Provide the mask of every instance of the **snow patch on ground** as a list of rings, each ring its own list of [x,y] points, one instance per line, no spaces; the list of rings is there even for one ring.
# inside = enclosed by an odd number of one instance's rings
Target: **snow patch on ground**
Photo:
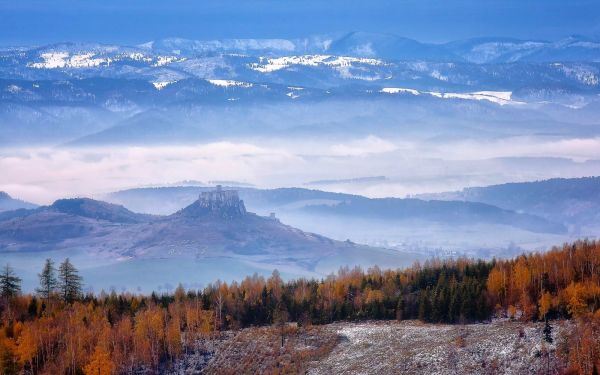
[[[288,68],[295,65],[316,67],[321,66],[325,66],[337,68],[352,66],[354,64],[362,64],[376,66],[383,66],[387,64],[381,60],[368,58],[361,58],[341,56],[325,55],[303,55],[301,56],[287,56],[275,58],[270,58],[260,57],[260,62],[248,64],[249,68],[262,73],[268,73]]]
[[[383,88],[379,91],[382,93],[393,94],[404,93],[408,93],[414,95],[420,95],[420,92],[417,90],[405,88],[393,88],[389,87],[391,88]]]
[[[357,323],[335,323],[326,327],[340,335],[340,343],[328,356],[320,361],[311,363],[308,374],[390,374],[394,373],[411,374],[471,374],[492,373],[513,374],[536,373],[545,369],[549,365],[552,370],[560,365],[556,355],[556,344],[565,322],[553,323],[553,344],[549,344],[543,340],[543,323],[526,323],[503,321],[496,321],[486,324],[455,325],[425,324],[414,321],[391,322],[380,321]]]
[[[163,89],[167,86],[176,82],[178,81],[158,81],[156,82],[152,82],[153,86],[158,90],[162,90]]]
[[[156,61],[153,65],[153,66],[158,67],[170,64],[176,62],[182,62],[186,60],[185,58],[180,58],[173,56],[160,56],[160,55],[156,57]]]
[[[133,52],[107,55],[106,53],[111,51],[105,50],[100,53],[96,51],[91,51],[71,54],[70,52],[62,51],[58,51],[44,52],[40,54],[41,61],[28,63],[27,67],[38,69],[53,69],[70,68],[74,69],[89,68],[94,68],[102,66],[108,66],[118,61],[132,61],[150,63],[155,67],[161,67],[172,63],[185,61],[186,59],[173,56],[164,56],[160,55],[155,57],[148,56],[140,52]]]
[[[233,80],[213,79],[209,79],[208,82],[216,86],[225,87],[238,87],[249,88],[254,87],[252,83],[237,81]]]
[[[562,70],[567,77],[571,77],[584,84],[590,86],[599,86],[600,80],[597,69],[590,67],[582,65],[576,65],[566,66],[557,62],[554,66]]]
[[[523,102],[512,100],[512,92],[508,91],[480,91],[468,93],[450,93],[452,92],[445,93],[439,92],[419,91],[414,89],[404,88],[386,87],[388,88],[383,88],[378,92],[389,94],[401,94],[406,93],[414,95],[422,95],[420,94],[430,95],[442,99],[451,99],[474,100],[478,101],[483,100],[495,103],[500,105],[515,104],[525,104]]]

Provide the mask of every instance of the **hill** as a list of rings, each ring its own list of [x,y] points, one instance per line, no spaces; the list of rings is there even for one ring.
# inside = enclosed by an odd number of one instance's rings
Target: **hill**
[[[263,189],[247,187],[237,187],[239,193],[249,210],[266,216],[273,213],[284,222],[306,231],[316,233],[341,241],[349,239],[353,242],[419,253],[429,256],[455,256],[460,254],[483,257],[505,256],[526,250],[532,250],[570,239],[566,224],[531,214],[477,202],[412,199],[391,198],[373,199],[362,196],[302,188]],[[200,193],[212,188],[199,186],[171,186],[163,187],[130,189],[107,194],[105,200],[122,205],[135,211],[156,214],[171,214],[192,203]]]
[[[493,205],[507,209],[520,211],[543,217],[556,222],[560,222],[576,228],[600,226],[600,177],[585,177],[583,178],[560,178],[538,181],[518,183],[511,183],[481,187],[466,188],[461,191],[423,195],[417,196],[424,199],[442,199],[456,201],[480,202]]]
[[[172,285],[189,280],[204,282],[217,278],[232,280],[238,275],[255,272],[266,273],[277,267],[286,275],[324,275],[343,265],[359,265],[367,267],[374,264],[407,265],[420,258],[418,254],[406,253],[333,240],[323,236],[305,232],[282,223],[277,219],[249,213],[235,191],[204,192],[193,204],[169,216],[154,216],[137,214],[121,206],[88,199],[74,199],[60,200],[49,206],[19,211],[18,215],[0,218],[0,252],[16,267],[25,264],[30,256],[37,258],[48,256],[55,258],[70,256],[83,266],[91,284],[96,288],[125,285],[129,288],[139,287],[145,290],[168,284]],[[29,267],[28,279],[34,279]]]
[[[37,207],[35,204],[31,203],[21,200],[12,198],[7,192],[0,191],[0,212],[4,211],[8,211],[20,209],[29,209]]]

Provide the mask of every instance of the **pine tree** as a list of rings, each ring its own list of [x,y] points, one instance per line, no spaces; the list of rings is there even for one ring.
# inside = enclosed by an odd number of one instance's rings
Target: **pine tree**
[[[549,323],[548,319],[546,319],[545,322],[545,326],[543,330],[544,340],[549,343],[551,343],[553,342],[552,333],[552,327]]]
[[[405,310],[405,305],[404,298],[402,294],[400,294],[397,305],[396,310],[396,319],[399,321],[405,319],[404,308]]]
[[[20,293],[21,289],[21,279],[15,275],[14,271],[10,265],[6,264],[2,271],[0,275],[0,295],[5,298],[13,297]]]
[[[424,321],[431,321],[431,307],[430,294],[430,290],[428,287],[427,289],[421,290],[419,294],[419,305],[418,316],[419,320]]]
[[[59,287],[60,293],[64,301],[68,302],[72,302],[77,299],[81,295],[82,283],[82,278],[78,275],[78,271],[70,262],[69,258],[66,258],[64,262],[60,266],[58,271]]]
[[[39,277],[40,287],[35,290],[40,296],[42,298],[48,301],[52,295],[56,290],[58,286],[58,281],[56,277],[56,271],[54,266],[54,262],[48,258],[45,263],[44,267],[42,271],[38,276]]]

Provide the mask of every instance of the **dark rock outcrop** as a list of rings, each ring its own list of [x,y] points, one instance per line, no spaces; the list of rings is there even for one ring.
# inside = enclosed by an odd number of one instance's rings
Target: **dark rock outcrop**
[[[207,217],[230,220],[245,217],[247,213],[244,203],[239,197],[237,190],[224,190],[218,185],[217,189],[213,191],[201,192],[199,199],[187,207],[174,214],[177,216],[190,217],[194,218]]]

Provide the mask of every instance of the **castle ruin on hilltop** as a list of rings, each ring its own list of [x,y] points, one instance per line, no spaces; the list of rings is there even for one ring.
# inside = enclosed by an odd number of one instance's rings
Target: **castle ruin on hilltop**
[[[243,200],[240,199],[236,190],[223,190],[221,185],[217,185],[215,190],[211,191],[201,192],[198,201],[199,209],[205,213],[215,214],[224,218],[231,218],[243,216],[247,213]]]

